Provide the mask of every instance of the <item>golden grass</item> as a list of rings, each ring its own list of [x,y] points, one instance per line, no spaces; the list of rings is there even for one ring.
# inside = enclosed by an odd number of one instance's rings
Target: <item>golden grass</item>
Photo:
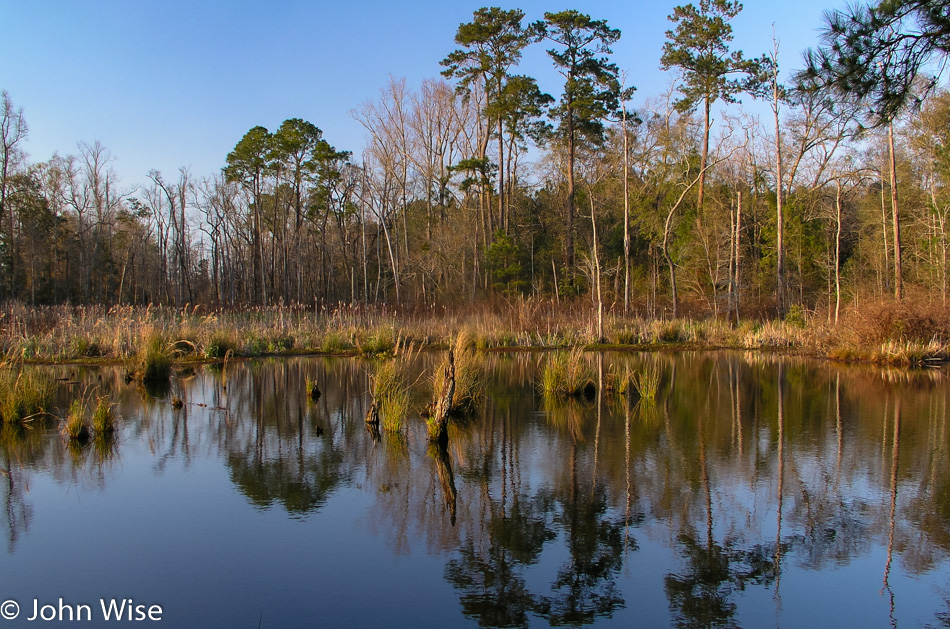
[[[409,385],[404,361],[393,358],[381,361],[375,368],[370,378],[371,394],[377,404],[384,430],[391,432],[402,432],[411,408]]]
[[[588,385],[593,382],[593,373],[589,363],[582,350],[578,348],[569,352],[558,351],[549,356],[541,369],[540,388],[545,395],[565,396],[563,397],[580,395]]]
[[[147,356],[157,360],[156,377],[162,378],[162,358],[173,361],[298,353],[393,355],[409,345],[444,347],[466,337],[466,345],[478,349],[515,348],[570,349],[599,342],[591,325],[591,310],[581,301],[558,305],[545,301],[526,299],[441,312],[401,310],[361,305],[316,308],[298,307],[251,308],[240,311],[202,311],[198,308],[140,307],[28,307],[11,303],[0,308],[0,354],[4,362],[109,360],[136,363],[144,376]],[[698,348],[772,349],[817,355],[881,360],[900,351],[883,349],[886,342],[950,343],[950,307],[927,300],[881,301],[845,311],[838,327],[825,323],[827,318],[814,313],[784,321],[743,321],[736,325],[716,318],[662,320],[606,314],[603,333],[608,345],[624,348],[682,346]],[[908,363],[914,364],[917,347],[907,347]],[[163,339],[163,347],[152,345],[156,335]]]
[[[6,423],[25,422],[42,415],[47,414],[53,403],[55,394],[55,384],[50,377],[33,371],[23,370],[5,370],[0,371],[0,421]]]

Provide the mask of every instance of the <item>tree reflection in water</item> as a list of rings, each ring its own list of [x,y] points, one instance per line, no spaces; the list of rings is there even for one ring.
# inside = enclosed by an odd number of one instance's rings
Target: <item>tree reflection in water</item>
[[[529,612],[539,613],[543,611],[543,602],[527,588],[523,571],[538,560],[544,545],[555,537],[549,518],[552,503],[544,496],[535,497],[515,496],[509,511],[503,511],[497,503],[493,505],[491,518],[487,526],[489,538],[485,550],[471,538],[464,541],[459,549],[460,557],[449,562],[445,570],[445,577],[459,592],[463,613],[483,627],[527,627]]]
[[[438,575],[456,592],[461,614],[485,627],[521,627],[538,622],[575,627],[640,611],[633,556],[648,547],[655,572],[660,625],[726,627],[752,624],[746,615],[774,604],[776,617],[795,625],[795,612],[781,599],[795,594],[789,575],[855,567],[855,559],[881,556],[873,594],[896,595],[887,621],[900,619],[904,578],[946,569],[950,552],[950,465],[947,455],[947,386],[943,371],[909,375],[761,355],[591,355],[598,374],[612,373],[611,364],[654,365],[663,371],[656,401],[619,396],[599,385],[597,400],[546,400],[535,388],[539,358],[532,355],[487,356],[487,398],[475,418],[451,426],[448,448],[429,447],[421,420],[412,416],[399,436],[369,431],[363,419],[367,405],[365,369],[357,361],[313,359],[239,362],[172,383],[173,390],[145,394],[104,368],[93,375],[118,398],[121,420],[116,441],[69,447],[54,429],[22,431],[4,425],[0,434],[0,488],[4,502],[3,524],[11,554],[39,512],[27,491],[36,470],[58,483],[103,489],[125,466],[112,464],[131,449],[157,477],[211,458],[223,463],[235,491],[254,509],[282,511],[292,518],[318,517],[336,507],[334,495],[359,491],[360,523],[400,560],[419,550],[445,558]],[[424,354],[416,358],[419,375],[430,371],[439,356]],[[938,604],[927,616],[946,627],[950,614]],[[325,392],[315,404],[306,394],[307,379]],[[169,394],[186,400],[182,410],[171,409]],[[745,599],[758,596],[756,606],[745,607]]]

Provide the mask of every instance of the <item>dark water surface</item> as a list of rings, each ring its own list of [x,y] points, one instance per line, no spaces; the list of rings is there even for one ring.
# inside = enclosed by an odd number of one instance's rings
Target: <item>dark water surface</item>
[[[6,428],[0,441],[3,554],[0,600],[17,600],[22,615],[1,625],[58,625],[29,618],[35,604],[90,604],[93,619],[79,626],[249,627],[664,626],[905,627],[950,626],[950,462],[947,428],[948,378],[944,370],[911,373],[748,354],[681,354],[671,355],[590,355],[592,366],[607,376],[625,363],[658,365],[663,375],[656,403],[644,404],[606,390],[588,400],[552,403],[536,392],[541,353],[486,356],[487,394],[476,417],[451,427],[447,451],[429,447],[421,419],[411,417],[403,435],[373,434],[365,425],[368,362],[355,359],[298,358],[237,363],[181,374],[168,391],[152,394],[122,381],[122,369],[59,368],[61,405],[90,386],[116,399],[121,422],[115,441],[71,448],[53,427],[18,433]],[[162,606],[162,622],[103,622],[99,600],[112,598]],[[305,380],[316,381],[324,394],[315,404],[306,397]],[[422,354],[414,367],[429,374],[439,356]],[[172,408],[172,396],[185,400],[182,410]]]

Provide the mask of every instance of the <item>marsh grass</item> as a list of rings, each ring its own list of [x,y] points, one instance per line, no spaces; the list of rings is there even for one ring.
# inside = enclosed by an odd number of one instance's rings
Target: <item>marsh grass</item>
[[[370,378],[371,395],[382,417],[382,427],[389,432],[401,432],[405,426],[406,419],[411,411],[410,390],[406,369],[406,361],[395,358],[383,360],[377,364]]]
[[[30,307],[12,302],[0,307],[0,359],[6,364],[28,361],[128,361],[137,378],[162,378],[168,362],[310,352],[375,356],[394,355],[409,344],[444,347],[453,343],[463,329],[477,349],[539,348],[566,349],[602,342],[593,335],[590,307],[582,300],[556,303],[531,299],[514,299],[503,302],[435,311],[343,304],[320,307],[254,307],[239,311],[162,307]],[[892,300],[866,301],[843,312],[840,324],[835,327],[824,313],[797,309],[785,320],[746,319],[737,324],[713,317],[696,319],[653,319],[608,312],[604,321],[604,342],[624,348],[682,346],[699,349],[720,348],[771,350],[911,365],[950,358],[928,348],[931,340],[950,344],[950,309],[939,301],[919,294],[896,303]],[[151,345],[155,335],[164,338],[160,348]],[[887,342],[916,345],[884,347]]]
[[[882,344],[879,351],[875,352],[871,355],[871,361],[879,363],[901,366],[921,366],[930,363],[945,362],[948,357],[948,345],[935,339],[925,343],[910,340],[900,341],[888,341]]]
[[[204,346],[204,354],[206,358],[217,359],[225,359],[229,354],[233,355],[237,347],[237,341],[234,335],[224,330],[216,330],[211,333],[210,337]]]
[[[484,394],[485,382],[485,372],[482,357],[476,349],[475,340],[464,330],[457,335],[452,345],[454,360],[455,386],[452,406],[448,412],[455,414],[464,414],[474,411]],[[434,397],[438,397],[444,389],[446,384],[444,380],[448,363],[447,352],[433,374],[432,385]],[[433,408],[438,400],[433,399]]]
[[[133,371],[137,374],[145,385],[157,385],[169,382],[173,365],[173,358],[162,335],[156,332],[148,331],[141,350],[133,363]]]
[[[108,435],[114,433],[117,421],[117,415],[115,411],[116,405],[110,402],[106,396],[97,396],[96,400],[96,404],[92,412],[91,424],[94,433],[98,436]]]
[[[88,408],[88,401],[85,395],[73,400],[70,406],[65,420],[63,426],[63,433],[70,439],[77,442],[84,442],[88,440],[91,435],[87,419]]]
[[[94,435],[98,438],[109,438],[114,434],[117,423],[116,405],[110,402],[108,396],[98,394],[96,389],[88,389],[72,401],[64,419],[62,429],[63,434],[73,440],[84,442]]]
[[[658,366],[654,365],[644,366],[637,370],[634,370],[631,376],[631,381],[633,386],[639,394],[642,400],[655,400],[659,389],[661,378],[661,371]]]
[[[576,349],[569,352],[557,351],[550,355],[541,369],[540,388],[544,394],[564,397],[579,396],[594,382],[593,372],[587,359],[582,349]]]
[[[55,395],[55,384],[51,378],[31,370],[2,370],[0,374],[0,421],[7,423],[29,421],[34,418],[47,414],[54,401]]]

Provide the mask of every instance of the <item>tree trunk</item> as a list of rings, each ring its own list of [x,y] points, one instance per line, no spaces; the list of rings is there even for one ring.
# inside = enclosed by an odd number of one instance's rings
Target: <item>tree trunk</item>
[[[624,106],[621,111],[622,117],[623,151],[623,162],[624,166],[623,173],[624,207],[624,315],[628,315],[630,304],[630,263],[631,243],[629,225],[629,163],[628,142],[626,122],[626,110]]]
[[[710,119],[711,105],[710,99],[707,96],[704,100],[704,124],[703,141],[701,154],[700,171],[698,184],[697,205],[697,212],[700,213],[702,209],[704,200],[704,192],[706,165],[708,158],[708,153],[710,129],[711,123]]]
[[[894,254],[894,273],[895,283],[894,292],[896,300],[901,300],[903,296],[902,267],[902,259],[900,237],[900,230],[896,165],[896,157],[894,148],[893,129],[893,121],[888,124],[888,135],[890,170],[891,196],[893,242]]]
[[[776,272],[777,276],[776,293],[778,315],[783,318],[786,312],[784,279],[785,275],[784,228],[783,185],[783,168],[781,138],[780,126],[777,76],[773,82],[773,103],[776,149],[776,251],[777,259]]]

